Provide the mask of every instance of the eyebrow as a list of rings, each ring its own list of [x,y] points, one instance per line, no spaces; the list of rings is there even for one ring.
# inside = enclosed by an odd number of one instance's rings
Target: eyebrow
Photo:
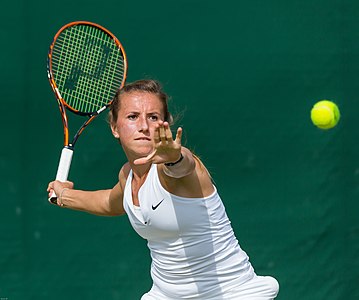
[[[133,111],[135,110],[124,113],[126,114],[141,114],[141,112],[137,111]],[[161,115],[161,112],[153,111],[154,112],[149,112],[145,114],[147,115],[151,115],[156,114]]]

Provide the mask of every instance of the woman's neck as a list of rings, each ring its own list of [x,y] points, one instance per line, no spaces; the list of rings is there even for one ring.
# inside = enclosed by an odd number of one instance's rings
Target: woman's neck
[[[136,181],[140,181],[145,180],[151,168],[152,164],[138,165],[136,165],[130,162],[131,170],[132,168],[133,177]]]

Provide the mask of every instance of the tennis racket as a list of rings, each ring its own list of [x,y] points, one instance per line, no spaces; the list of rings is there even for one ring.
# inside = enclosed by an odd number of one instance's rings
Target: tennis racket
[[[75,144],[84,129],[91,122],[110,105],[117,90],[125,84],[127,70],[127,61],[124,49],[119,41],[113,34],[103,27],[94,23],[83,21],[77,21],[65,25],[57,32],[49,50],[47,68],[49,81],[57,100],[61,114],[64,130],[64,147],[61,153],[56,179],[63,182],[67,180]],[[67,110],[79,116],[86,117],[84,121],[70,142],[69,133]],[[49,198],[50,202],[56,204],[57,197],[54,192]]]

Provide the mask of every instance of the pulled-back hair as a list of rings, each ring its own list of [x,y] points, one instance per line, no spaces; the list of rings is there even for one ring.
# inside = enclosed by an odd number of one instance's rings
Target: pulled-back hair
[[[130,83],[126,85],[122,88],[118,90],[111,104],[110,108],[109,119],[110,123],[116,122],[118,117],[118,112],[120,108],[121,102],[121,95],[126,93],[137,92],[145,92],[157,95],[163,105],[164,115],[164,120],[171,124],[173,123],[173,118],[171,114],[168,109],[168,96],[163,90],[161,85],[158,81],[154,80],[149,80],[143,79],[145,80],[140,80]]]

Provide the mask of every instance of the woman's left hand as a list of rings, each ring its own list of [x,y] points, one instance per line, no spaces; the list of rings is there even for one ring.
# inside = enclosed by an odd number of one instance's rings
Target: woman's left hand
[[[180,126],[177,130],[176,137],[174,141],[171,130],[168,122],[164,122],[160,121],[155,130],[154,137],[154,151],[146,157],[140,158],[135,160],[134,163],[137,165],[145,164],[150,162],[156,164],[174,162],[181,158],[181,147],[182,129]]]

